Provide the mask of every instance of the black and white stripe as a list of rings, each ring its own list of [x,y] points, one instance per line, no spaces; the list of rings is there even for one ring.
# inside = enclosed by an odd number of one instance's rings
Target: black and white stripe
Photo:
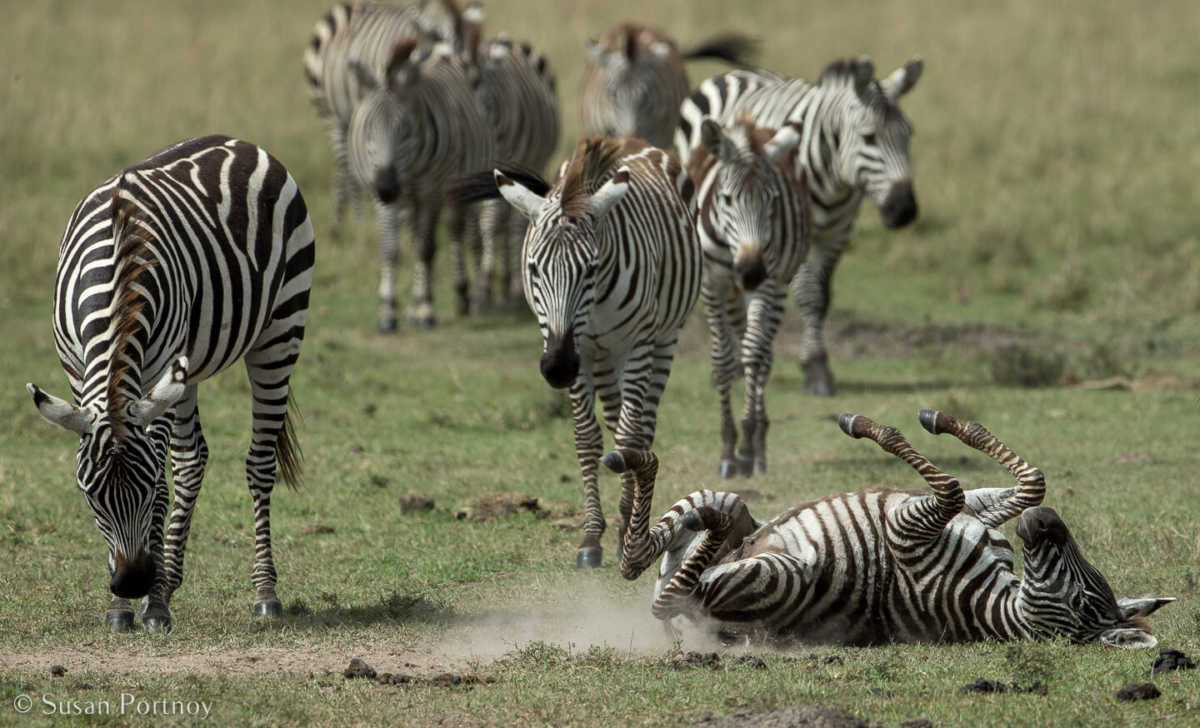
[[[696,225],[704,254],[704,278],[701,295],[704,302],[710,337],[713,381],[719,393],[722,421],[722,449],[719,471],[722,478],[766,472],[767,419],[764,390],[773,362],[773,342],[782,318],[788,285],[807,254],[811,226],[808,194],[802,172],[795,167],[795,155],[803,129],[788,124],[777,130],[757,126],[745,118],[724,127],[710,118],[702,121],[702,146],[692,151],[687,167],[696,188]],[[744,378],[745,398],[740,448],[731,405],[730,388],[737,378]]]
[[[823,324],[830,302],[832,273],[848,244],[862,199],[868,196],[879,209],[884,224],[894,229],[908,224],[918,216],[908,149],[913,128],[897,106],[898,98],[912,88],[922,73],[923,62],[915,58],[880,82],[874,79],[874,65],[867,59],[834,62],[825,69],[816,85],[802,80],[789,80],[765,71],[736,71],[705,80],[681,106],[679,127],[675,134],[676,151],[683,159],[701,145],[701,121],[710,117],[725,125],[747,114],[755,124],[776,128],[792,122],[804,130],[795,163],[806,173],[812,210],[813,234],[809,255],[792,282],[792,291],[805,322],[802,362],[810,391],[821,396],[833,396],[834,384],[823,339]]]
[[[647,510],[658,465],[651,452],[620,451],[604,456],[606,466],[635,474],[637,498],[621,573],[633,579],[661,554],[665,554],[652,611],[659,619],[713,622],[725,638],[865,645],[885,643],[1032,639],[1064,636],[1076,642],[1095,642],[1124,647],[1150,647],[1157,643],[1143,618],[1173,598],[1116,599],[1103,575],[1085,560],[1062,520],[1052,509],[1040,506],[1044,493],[1044,476],[980,426],[937,411],[923,410],[919,421],[932,434],[948,432],[1001,463],[1017,481],[1016,488],[963,491],[958,483],[916,452],[899,432],[861,416],[843,415],[839,424],[848,435],[869,438],[919,471],[934,494],[926,495],[883,489],[840,494],[802,504],[765,523],[755,521],[735,495],[700,490],[677,502],[654,528],[648,528]],[[1018,515],[1017,535],[1024,541],[1024,578],[1015,574],[1013,548],[997,527]]]
[[[306,205],[295,182],[281,163],[256,145],[222,136],[211,136],[178,143],[107,180],[84,198],[73,213],[61,244],[54,296],[54,334],[59,357],[70,383],[74,405],[27,385],[43,417],[81,436],[76,477],[109,548],[110,585],[116,599],[110,608],[110,625],[120,629],[133,625],[129,599],[150,595],[142,619],[148,629],[170,629],[169,598],[182,581],[184,551],[208,453],[197,409],[197,384],[242,359],[252,386],[253,433],[245,468],[255,512],[255,561],[252,575],[258,615],[280,614],[270,536],[270,499],[278,467],[285,482],[297,483],[299,463],[288,417],[289,381],[303,339],[314,258],[314,236]],[[170,452],[175,501],[164,539],[163,527],[168,504],[164,462]]]

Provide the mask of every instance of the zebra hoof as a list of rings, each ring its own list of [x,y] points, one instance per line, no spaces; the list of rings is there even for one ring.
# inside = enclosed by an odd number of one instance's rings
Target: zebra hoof
[[[378,323],[378,331],[381,333],[395,333],[397,326],[396,321],[393,317],[392,319],[381,319]]]
[[[278,618],[282,616],[283,612],[281,601],[277,599],[271,599],[256,602],[253,607],[253,614],[256,617],[269,618]]]
[[[756,475],[761,475],[767,473],[767,464],[765,459],[757,458],[753,462],[753,470]]]
[[[738,456],[736,460],[737,467],[739,474],[745,477],[752,477],[755,471],[754,467],[755,461],[751,458],[745,458]]]
[[[918,414],[918,418],[920,423],[925,430],[931,434],[937,435],[939,432],[937,425],[937,418],[940,413],[936,410],[928,409],[921,409]]]
[[[601,566],[602,562],[602,554],[603,552],[601,547],[582,547],[577,552],[577,568],[597,568]]]
[[[130,632],[134,630],[134,614],[132,610],[108,610],[106,613],[106,625],[109,630],[113,632]]]
[[[171,631],[172,627],[172,621],[169,614],[165,614],[154,613],[142,616],[142,624],[148,633],[167,633]]]
[[[832,374],[828,366],[828,358],[823,354],[808,361],[801,363],[806,379],[806,388],[810,394],[820,397],[833,397],[836,393]]]
[[[433,317],[425,317],[409,316],[406,320],[409,325],[416,328],[427,330],[432,329],[436,327],[436,319]]]
[[[734,477],[738,474],[735,462],[731,460],[722,460],[719,466],[718,472],[720,479],[730,479]]]

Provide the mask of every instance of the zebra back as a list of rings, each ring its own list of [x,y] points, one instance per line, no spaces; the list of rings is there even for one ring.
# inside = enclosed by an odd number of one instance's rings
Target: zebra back
[[[546,58],[527,42],[518,43],[502,35],[481,45],[477,55],[478,77],[475,90],[494,135],[496,157],[507,162],[513,162],[535,170],[542,170],[557,146],[560,134],[559,108],[555,76]]]

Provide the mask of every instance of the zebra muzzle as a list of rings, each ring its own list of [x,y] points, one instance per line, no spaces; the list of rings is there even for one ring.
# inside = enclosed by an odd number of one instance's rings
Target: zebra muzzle
[[[1037,506],[1025,510],[1019,519],[1016,530],[1016,535],[1029,546],[1035,545],[1046,539],[1060,546],[1070,540],[1070,534],[1065,524],[1055,511],[1051,508],[1043,506]]]
[[[376,195],[381,202],[385,204],[389,204],[395,202],[400,193],[400,186],[392,169],[390,167],[377,171],[372,185]]]
[[[918,212],[918,207],[910,180],[904,180],[892,184],[884,201],[880,208],[881,220],[885,226],[892,229],[904,227],[916,219]]]
[[[115,596],[128,599],[136,599],[147,595],[154,583],[157,573],[155,564],[149,553],[143,549],[139,549],[137,554],[132,560],[119,553],[115,561],[115,568],[110,581],[110,590]]]
[[[580,357],[575,347],[573,329],[569,329],[566,333],[561,336],[549,335],[547,345],[540,361],[540,371],[545,380],[553,387],[559,389],[567,387],[572,384],[579,372],[581,362]]]
[[[747,291],[753,291],[767,279],[768,272],[760,254],[754,254],[746,256],[740,256],[735,261],[733,267],[741,282],[743,289]]]

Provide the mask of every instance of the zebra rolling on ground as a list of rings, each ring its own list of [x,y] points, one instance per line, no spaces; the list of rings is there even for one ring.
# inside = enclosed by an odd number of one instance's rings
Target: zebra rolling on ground
[[[628,136],[639,137],[658,147],[669,150],[679,118],[680,105],[692,90],[691,84],[683,65],[685,61],[705,58],[722,60],[744,67],[755,50],[756,42],[740,34],[730,33],[717,36],[681,52],[674,40],[660,29],[632,23],[624,23],[609,30],[597,41],[590,41],[587,48],[588,58],[579,95],[581,121],[585,133],[615,137]]]
[[[817,83],[787,79],[765,71],[738,70],[703,81],[682,106],[674,144],[682,160],[701,145],[701,121],[709,117],[725,125],[747,114],[758,125],[776,128],[792,122],[804,129],[796,163],[806,174],[812,211],[813,233],[808,257],[792,282],[792,292],[805,324],[801,361],[810,392],[820,396],[833,396],[835,388],[822,333],[831,297],[832,274],[846,248],[863,198],[868,196],[879,209],[884,226],[897,229],[911,223],[918,214],[908,150],[913,128],[897,106],[898,99],[915,85],[923,70],[923,61],[916,57],[881,81],[874,80],[874,67],[869,59],[839,60],[827,66]]]
[[[414,278],[407,316],[409,322],[426,328],[435,325],[431,279],[437,229],[446,181],[460,172],[482,168],[492,159],[491,137],[482,109],[472,94],[463,60],[445,43],[425,49],[416,37],[397,43],[384,73],[377,77],[367,65],[350,63],[361,87],[369,91],[352,114],[348,135],[351,170],[357,180],[374,194],[379,221],[381,266],[379,330],[390,333],[396,329],[395,271],[397,262],[397,233],[403,218],[410,220],[414,250]],[[464,315],[470,306],[463,237],[478,235],[478,210],[451,202],[448,230],[455,272],[458,312]]]
[[[54,296],[53,325],[58,356],[70,382],[74,404],[26,385],[42,417],[80,436],[76,478],[108,546],[112,600],[106,617],[109,627],[119,631],[133,627],[131,600],[148,595],[141,618],[148,631],[170,630],[169,599],[182,580],[184,553],[208,454],[197,409],[197,384],[242,358],[251,382],[253,427],[245,471],[254,506],[255,556],[252,578],[256,590],[255,615],[280,616],[271,546],[270,500],[278,469],[286,484],[298,484],[299,456],[288,415],[289,381],[304,333],[314,259],[314,233],[302,195],[285,167],[258,146],[222,136],[210,136],[178,143],[117,174],[88,194],[73,212],[61,244]],[[169,449],[175,502],[163,538],[169,495],[164,472]]]
[[[415,4],[398,6],[372,3],[344,2],[334,6],[315,25],[303,58],[304,71],[310,97],[319,115],[328,121],[334,157],[332,237],[339,238],[346,202],[357,202],[359,189],[349,167],[348,132],[353,110],[367,93],[351,65],[357,63],[372,71],[370,78],[380,78],[392,57],[392,50],[398,42],[416,35],[428,40],[457,44],[463,32],[464,20],[455,0],[423,0]]]
[[[704,273],[701,294],[709,327],[713,383],[718,388],[722,420],[722,450],[718,474],[724,478],[766,472],[767,419],[764,391],[773,360],[772,344],[782,318],[788,285],[807,254],[811,227],[808,194],[802,171],[795,164],[796,148],[801,140],[802,128],[789,124],[778,130],[759,127],[745,117],[724,128],[711,119],[702,121],[702,146],[692,151],[686,167],[695,187],[696,227],[704,254]],[[730,399],[731,385],[740,376],[744,379],[745,399],[740,449]]]
[[[661,620],[705,621],[727,639],[867,645],[890,643],[1068,638],[1077,643],[1097,642],[1118,647],[1153,647],[1157,642],[1144,618],[1174,598],[1116,599],[1105,577],[1086,560],[1058,514],[1041,504],[1045,488],[1043,475],[978,424],[925,409],[918,415],[923,428],[934,434],[948,432],[1000,463],[1017,480],[1017,487],[962,490],[958,482],[918,453],[895,428],[882,426],[862,416],[841,415],[839,426],[853,438],[868,437],[919,471],[933,492],[932,496],[883,488],[835,495],[796,506],[767,523],[754,520],[737,494],[698,490],[677,502],[652,529],[648,527],[657,460],[651,452],[614,451],[603,459],[612,470],[636,473],[635,500],[621,566],[623,576],[632,579],[664,553],[652,611]],[[997,527],[1017,516],[1016,534],[1023,541],[1024,573],[1019,577],[1013,569],[1013,548]]]
[[[570,388],[576,448],[584,489],[586,514],[583,540],[577,554],[577,566],[595,567],[603,561],[600,538],[605,528],[597,484],[597,470],[604,443],[594,411],[596,395],[600,397],[604,421],[620,447],[648,448],[654,437],[658,406],[670,373],[678,332],[696,302],[701,282],[701,254],[689,211],[691,184],[674,157],[637,139],[583,139],[553,185],[526,173],[520,183],[499,170],[460,181],[453,194],[464,201],[500,194],[530,221],[522,252],[525,297],[538,320],[544,347],[540,362],[540,373],[553,388]],[[631,477],[623,478],[620,505],[623,532],[628,521],[633,495]]]

